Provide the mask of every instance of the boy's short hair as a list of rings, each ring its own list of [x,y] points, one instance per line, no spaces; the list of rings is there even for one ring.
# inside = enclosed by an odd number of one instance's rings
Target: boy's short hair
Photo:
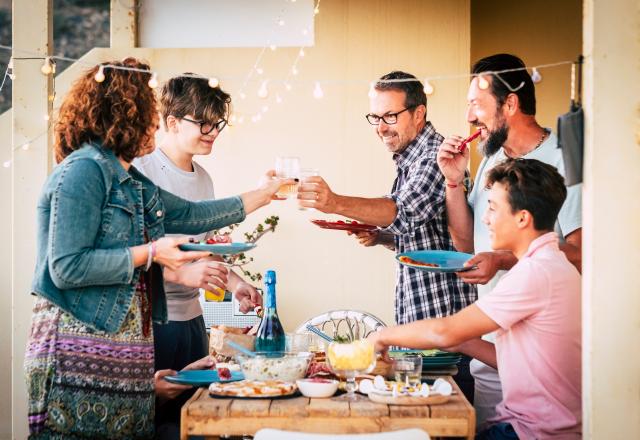
[[[566,198],[567,192],[564,182],[564,178],[560,175],[555,167],[534,159],[508,159],[490,170],[487,177],[487,189],[495,183],[503,184],[508,194],[508,198],[513,212],[520,210],[528,210],[533,216],[535,229],[541,231],[552,231],[559,212]]]
[[[193,116],[196,120],[214,123],[221,119],[227,120],[230,112],[231,97],[219,87],[211,88],[206,78],[181,77],[175,77],[167,81],[161,89],[160,106],[160,112],[165,123],[169,115],[179,118],[189,115]]]

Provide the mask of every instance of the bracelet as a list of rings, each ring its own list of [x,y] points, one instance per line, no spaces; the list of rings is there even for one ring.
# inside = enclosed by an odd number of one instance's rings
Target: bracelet
[[[154,254],[153,246],[153,242],[149,242],[147,247],[148,249],[148,255],[146,264],[145,269],[145,271],[148,271],[151,266],[153,260]]]
[[[446,182],[446,186],[449,188],[457,188],[462,183],[452,183]]]

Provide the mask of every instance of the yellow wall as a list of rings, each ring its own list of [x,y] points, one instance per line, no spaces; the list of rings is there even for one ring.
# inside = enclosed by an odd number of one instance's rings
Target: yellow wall
[[[482,57],[503,52],[515,54],[522,58],[526,65],[536,65],[576,59],[582,50],[582,0],[539,0],[530,2],[502,0],[471,0],[471,56],[470,65]],[[536,85],[537,107],[537,119],[542,125],[556,130],[556,117],[569,109],[570,89],[570,65],[565,65],[541,70],[543,80]],[[474,175],[481,158],[475,149],[472,165]]]
[[[335,191],[339,193],[374,197],[389,193],[395,174],[394,163],[364,117],[368,110],[368,82],[393,69],[402,69],[420,76],[465,72],[469,70],[469,1],[322,1],[321,12],[316,18],[316,46],[306,49],[306,55],[299,63],[300,73],[291,93],[282,91],[282,83],[272,83],[268,112],[258,124],[248,121],[224,132],[215,144],[213,156],[198,160],[213,176],[217,197],[231,195],[252,188],[262,172],[272,166],[277,155],[299,155],[304,167],[317,167]],[[253,271],[274,268],[278,274],[278,308],[286,328],[291,329],[308,317],[335,308],[361,309],[374,313],[388,323],[392,323],[395,276],[394,253],[382,248],[364,248],[343,232],[321,230],[308,221],[312,218],[328,218],[323,213],[299,211],[293,203],[277,202],[249,217],[245,224],[251,228],[269,214],[281,215],[281,225],[275,235],[265,236],[251,255],[257,260],[250,266]],[[242,78],[255,61],[260,49],[166,49],[153,51],[153,67],[166,73],[188,71],[216,74],[223,78],[222,86],[232,94],[236,111],[247,119],[265,103],[255,95],[260,83],[250,82],[245,100],[238,99]],[[445,134],[465,130],[466,125],[461,115],[465,106],[466,80],[449,80],[434,84],[436,92],[429,102],[429,114],[436,127]],[[273,52],[267,49],[262,64],[266,77],[284,79],[298,50],[283,47]],[[315,79],[330,81],[322,84],[326,96],[318,101],[311,96]],[[282,94],[284,102],[278,105],[273,101],[276,91]]]

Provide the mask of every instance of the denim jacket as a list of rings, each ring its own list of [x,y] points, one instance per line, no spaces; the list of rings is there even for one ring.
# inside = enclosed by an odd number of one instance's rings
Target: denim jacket
[[[145,243],[145,232],[150,240],[158,239],[166,233],[198,234],[242,221],[245,217],[244,205],[239,197],[197,202],[187,201],[160,189],[133,167],[127,172],[113,153],[96,143],[88,143],[71,154],[57,166],[47,180],[37,206],[37,260],[32,290],[83,322],[99,330],[113,333],[119,330],[131,305],[141,268],[134,268],[132,254],[129,248]],[[167,322],[166,301],[161,281],[154,283],[153,300],[153,317],[155,321]]]

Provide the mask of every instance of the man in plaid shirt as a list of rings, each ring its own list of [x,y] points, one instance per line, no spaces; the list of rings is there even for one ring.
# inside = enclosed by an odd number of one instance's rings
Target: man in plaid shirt
[[[436,162],[437,152],[443,138],[426,119],[426,97],[421,83],[411,74],[395,71],[380,78],[376,84],[370,100],[370,112],[366,117],[369,123],[376,127],[376,133],[393,156],[397,169],[397,175],[391,192],[388,196],[379,198],[362,198],[334,194],[322,177],[310,177],[300,186],[298,197],[300,206],[314,208],[327,213],[336,213],[381,228],[373,232],[360,232],[355,235],[364,246],[383,245],[395,252],[430,249],[435,250],[455,250],[448,230],[445,205],[445,182]],[[427,318],[436,318],[451,315],[472,304],[478,298],[475,286],[462,282],[455,274],[420,271],[398,264],[395,303],[395,318],[399,325]]]
[[[421,83],[411,74],[395,71],[380,78],[375,86],[375,92],[371,98],[371,112],[366,117],[370,124],[376,127],[376,133],[393,156],[397,169],[397,174],[390,195],[380,198],[364,198],[344,196],[333,193],[322,177],[309,177],[299,189],[300,206],[316,208],[322,212],[339,214],[382,228],[373,232],[359,232],[355,235],[364,246],[383,245],[396,253],[417,250],[455,250],[448,230],[445,205],[445,182],[436,162],[438,148],[444,139],[426,119],[426,97]],[[426,318],[436,318],[450,315],[473,303],[477,298],[475,286],[461,282],[455,274],[419,271],[403,265],[398,265],[395,304],[395,316],[397,324],[403,324]]]

